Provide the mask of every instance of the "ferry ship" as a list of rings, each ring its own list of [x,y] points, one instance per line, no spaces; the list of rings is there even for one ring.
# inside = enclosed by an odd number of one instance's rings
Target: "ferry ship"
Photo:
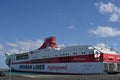
[[[38,49],[23,53],[13,54],[7,56],[6,63],[10,68],[11,70],[27,72],[35,72],[42,73],[67,74],[104,74],[115,73],[119,73],[120,71],[120,56],[119,52],[111,48],[103,47],[99,47],[90,45],[72,46],[62,47],[58,47],[57,43],[56,42],[56,37],[52,36],[45,39],[44,42],[40,48],[38,48]]]

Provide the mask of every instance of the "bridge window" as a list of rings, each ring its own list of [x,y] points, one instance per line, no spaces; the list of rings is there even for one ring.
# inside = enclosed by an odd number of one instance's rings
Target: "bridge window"
[[[16,58],[18,60],[28,59],[28,54],[24,54],[20,55],[17,55]]]

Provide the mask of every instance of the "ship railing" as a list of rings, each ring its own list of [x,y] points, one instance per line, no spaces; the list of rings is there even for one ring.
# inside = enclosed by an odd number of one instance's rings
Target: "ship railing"
[[[88,46],[94,47],[92,48],[100,52],[100,53],[104,53],[102,51],[98,49],[91,45]]]
[[[120,51],[117,50],[112,48],[108,48],[109,50],[114,52],[118,54],[120,54]],[[102,51],[91,45],[88,45],[92,47],[101,53],[104,53]]]

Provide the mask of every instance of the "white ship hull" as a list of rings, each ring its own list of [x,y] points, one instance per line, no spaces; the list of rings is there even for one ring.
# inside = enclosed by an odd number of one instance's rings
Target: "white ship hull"
[[[17,71],[21,71],[26,72],[26,71],[31,72],[36,72],[43,73],[41,72],[48,73],[56,73],[71,74],[105,74],[104,69],[104,63],[100,62],[99,63],[97,62],[87,62],[85,63],[50,63],[46,64],[48,63],[36,64],[20,64],[12,65],[11,68]]]

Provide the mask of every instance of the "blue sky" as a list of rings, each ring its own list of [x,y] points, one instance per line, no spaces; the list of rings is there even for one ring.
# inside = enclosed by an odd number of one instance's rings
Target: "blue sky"
[[[38,40],[44,40],[45,37],[54,36],[58,37],[57,38],[57,42],[60,44],[69,45],[76,44],[80,45],[87,44],[91,44],[95,45],[98,44],[103,43],[110,46],[114,46],[116,48],[120,49],[119,46],[120,38],[120,26],[119,28],[120,22],[120,5],[118,4],[120,1],[118,0],[34,0],[36,1],[30,0],[14,0],[8,1],[10,0],[3,0],[5,1],[0,1],[0,12],[1,10],[0,17],[0,41],[1,47],[6,49],[11,47],[15,47],[8,44],[9,43],[16,43],[19,41],[25,42],[30,41],[34,42]],[[110,34],[115,34],[113,35]]]
[[[0,46],[1,54],[6,52],[9,51],[25,50],[34,49],[39,47],[43,41],[45,37],[54,36],[56,36],[58,44],[61,45],[66,45],[64,46],[73,45],[84,45],[88,44],[97,45],[106,45],[111,46],[119,50],[120,50],[120,44],[119,46],[120,40],[120,1],[118,0],[3,0],[1,1],[0,2]]]

